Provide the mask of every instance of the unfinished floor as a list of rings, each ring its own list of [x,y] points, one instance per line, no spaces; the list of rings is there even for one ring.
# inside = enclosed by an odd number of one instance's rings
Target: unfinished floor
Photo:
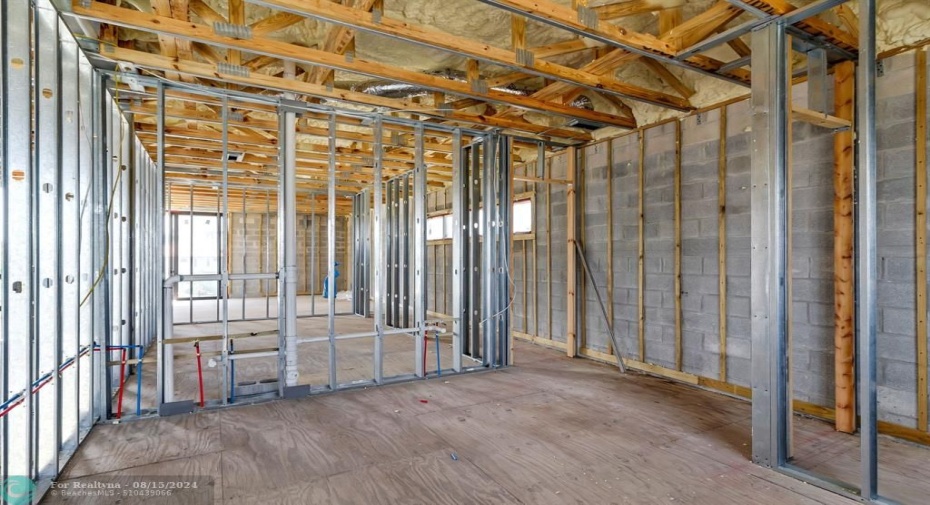
[[[193,338],[222,335],[223,323],[176,324],[171,338],[189,339],[174,346],[175,399],[199,401],[199,387],[196,355]],[[337,383],[342,384],[371,380],[373,376],[374,337],[367,337],[336,341],[336,367]],[[137,404],[143,416],[156,408],[156,380],[154,351],[146,355],[153,360],[143,365],[141,402],[136,403],[139,384],[135,375],[127,375],[123,397],[122,417],[135,415]],[[415,339],[411,334],[384,336],[383,369],[385,379],[415,373]],[[329,384],[328,342],[300,343],[299,363],[300,383],[316,388]],[[229,334],[259,333],[258,335],[233,340],[237,352],[256,351],[277,348],[277,334],[265,335],[261,333],[277,330],[278,319],[229,322]],[[213,364],[220,354],[221,342],[217,340],[200,341],[205,401],[220,400],[223,396],[222,369]],[[235,383],[240,385],[277,379],[277,358],[268,357],[237,361]],[[438,350],[432,335],[427,338],[425,353],[425,371],[431,374],[439,368],[446,370],[452,367],[453,354],[451,336],[441,336]],[[328,333],[325,300],[317,296],[317,317],[298,317],[298,337],[325,337]],[[336,334],[372,332],[372,319],[353,315],[340,315],[335,318]],[[207,320],[211,318],[216,305],[214,301],[196,300],[194,307],[195,320]],[[246,298],[246,306],[264,310],[265,298]],[[344,314],[351,311],[350,302],[338,299],[335,312]],[[309,297],[300,296],[298,307],[309,315]],[[188,305],[186,301],[175,301],[175,313],[186,312]],[[272,317],[276,316],[276,302],[272,301]],[[466,356],[462,356],[467,367],[472,361]],[[230,305],[237,305],[240,300],[231,300]]]
[[[215,480],[213,503],[618,503],[773,504],[808,503],[839,504],[855,502],[750,463],[750,403],[656,378],[634,374],[620,375],[615,368],[585,360],[572,360],[557,352],[520,342],[515,344],[516,367],[497,371],[393,385],[296,400],[277,401],[189,415],[97,426],[61,475],[64,482],[127,476],[206,476]],[[797,456],[833,476],[858,471],[856,438],[834,432],[828,423],[796,417]],[[910,503],[920,503],[930,492],[930,467],[916,463],[930,461],[928,449],[882,438],[880,463],[895,467],[896,482],[884,481],[882,494]],[[43,503],[75,503],[50,494]],[[206,495],[193,495],[188,503],[204,503]]]

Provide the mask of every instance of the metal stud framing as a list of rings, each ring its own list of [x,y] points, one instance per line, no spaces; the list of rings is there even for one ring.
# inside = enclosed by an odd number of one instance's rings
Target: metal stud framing
[[[752,319],[753,461],[827,489],[868,502],[887,503],[878,493],[876,361],[876,283],[877,273],[876,234],[876,173],[875,92],[876,65],[874,0],[860,0],[859,12],[860,26],[857,84],[856,138],[858,142],[856,184],[856,346],[861,470],[858,485],[813,474],[788,462],[792,410],[787,343],[787,243],[786,239],[788,211],[786,201],[790,117],[787,100],[789,81],[786,20],[776,20],[753,32],[752,153],[752,244],[751,297]],[[809,63],[810,107],[816,110],[826,109],[826,63],[822,51],[815,49],[808,54]]]
[[[3,403],[0,409],[0,478],[23,474],[47,485],[97,420],[157,412],[162,415],[193,411],[198,405],[175,390],[175,355],[184,340],[173,333],[178,286],[205,283],[217,285],[213,321],[197,321],[193,298],[176,306],[188,322],[222,322],[218,353],[225,395],[206,403],[207,407],[235,401],[237,387],[230,372],[234,360],[256,357],[280,359],[277,395],[287,397],[313,392],[299,380],[298,343],[319,340],[298,337],[296,322],[298,264],[296,171],[297,117],[310,105],[255,96],[257,102],[279,106],[278,205],[271,209],[274,190],[230,183],[230,92],[184,88],[185,93],[211,95],[221,99],[222,181],[183,183],[184,197],[174,202],[183,214],[170,215],[172,183],[166,179],[166,94],[177,85],[137,75],[131,79],[148,87],[157,105],[154,159],[134,129],[121,71],[95,71],[48,0],[0,4],[2,51],[2,157],[5,169],[0,209],[3,269],[1,322],[5,336],[0,351]],[[426,194],[427,180],[426,138],[432,130],[452,131],[456,211],[454,297],[459,315],[454,322],[452,372],[467,371],[478,367],[463,367],[462,353],[495,367],[509,364],[510,250],[510,139],[495,132],[466,131],[475,141],[463,146],[463,130],[375,114],[372,121],[374,184],[353,196],[355,244],[352,280],[355,314],[374,317],[371,334],[339,334],[336,329],[335,281],[327,294],[327,335],[321,339],[329,345],[328,391],[352,386],[338,383],[336,345],[342,338],[374,337],[373,383],[431,376],[423,363],[427,324]],[[271,319],[270,296],[278,297],[279,347],[273,352],[232,352],[230,295],[250,281],[262,283],[267,302],[263,319]],[[259,272],[248,272],[254,263],[234,255],[230,194],[231,189],[267,194],[261,234],[268,238],[272,219],[277,219],[278,262],[271,261],[266,239]],[[217,194],[207,213],[217,226],[217,268],[209,273],[179,272],[178,233],[193,243],[194,228],[181,230],[176,218],[197,216],[200,192],[211,185]],[[383,121],[411,126],[415,134],[414,169],[383,182]],[[335,280],[337,253],[336,176],[336,125],[339,112],[330,110],[325,273]],[[408,335],[414,351],[413,374],[385,378],[383,354],[385,335]],[[139,380],[135,405],[121,403],[123,390],[141,378],[145,366],[155,366],[155,404],[143,404],[142,384]],[[309,293],[317,291],[317,216],[314,212],[306,268]],[[279,284],[275,294],[268,287],[275,279]],[[34,131],[35,152],[27,138]],[[483,201],[489,206],[480,222]]]
[[[156,240],[157,202],[149,198],[158,188],[157,169],[131,134],[130,123],[117,112],[113,99],[48,0],[3,3],[0,7],[0,78],[2,111],[0,115],[0,157],[4,164],[0,209],[0,257],[3,275],[0,279],[0,324],[3,334],[0,357],[0,482],[16,476],[32,478],[42,494],[98,419],[121,413],[109,409],[114,375],[124,384],[130,375],[141,377],[142,348],[154,341],[158,319],[156,310],[159,249],[153,245]],[[120,377],[105,361],[114,354],[126,354],[126,376]],[[139,413],[142,405],[126,405],[122,411]],[[108,345],[121,346],[122,350],[112,354]]]

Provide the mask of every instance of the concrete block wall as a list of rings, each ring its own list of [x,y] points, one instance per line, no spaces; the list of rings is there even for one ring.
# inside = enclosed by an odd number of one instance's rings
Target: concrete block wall
[[[536,310],[536,316],[535,321],[531,322],[531,333],[546,338],[551,338],[550,327],[550,311],[554,312],[549,306],[550,292],[555,296],[552,280],[549,269],[549,259],[551,251],[564,251],[564,244],[553,241],[548,219],[550,191],[551,184],[536,184],[534,190],[535,202],[533,226],[536,238],[534,246],[536,262],[534,266],[537,280],[537,291],[530,295],[535,296]],[[534,167],[536,171],[534,176],[543,178],[548,176],[548,161],[541,172],[538,167]],[[554,262],[557,255],[564,258],[564,254],[560,254],[556,253],[552,258]]]
[[[914,53],[910,52],[884,60],[884,75],[878,78],[879,215],[878,344],[879,419],[910,427],[916,427],[916,348],[914,222]],[[799,121],[793,124],[792,225],[792,348],[791,363],[795,399],[827,407],[834,405],[833,192],[833,137],[831,132]],[[682,119],[681,234],[683,372],[719,379],[718,199],[719,109]],[[583,219],[579,232],[590,265],[606,302],[606,190],[613,190],[614,286],[614,326],[624,356],[638,359],[638,288],[637,284],[639,139],[635,133],[585,147],[580,157]],[[645,129],[645,190],[644,195],[645,275],[644,284],[646,360],[651,363],[675,369],[674,352],[674,123]],[[750,386],[750,169],[751,113],[748,100],[727,105],[726,154],[726,190],[727,382]],[[553,268],[548,274],[553,282],[553,340],[564,341],[565,253],[565,187],[553,185],[551,222],[546,222],[544,199],[537,208],[537,230],[549,230],[553,237]],[[606,328],[591,285],[579,263],[578,277],[585,285],[583,329],[578,332],[586,347],[603,352],[607,341]],[[568,164],[564,153],[551,158],[555,178]],[[806,103],[806,84],[793,88],[794,102]],[[609,185],[606,149],[613,148]],[[537,268],[547,268],[543,256]]]
[[[579,300],[583,298],[584,302],[582,314],[584,325],[579,334],[579,341],[581,346],[600,351],[606,351],[609,343],[609,335],[603,313],[598,303],[595,288],[599,291],[605,307],[608,302],[607,295],[607,270],[608,266],[607,253],[607,213],[602,211],[607,208],[607,196],[610,180],[607,168],[608,158],[608,145],[596,144],[580,150],[578,191],[582,204],[578,207],[580,224],[578,228],[580,237],[582,228],[584,240],[579,240],[596,285],[591,280],[580,263],[577,268],[577,275],[583,287],[578,293]]]
[[[611,141],[613,151],[612,160],[613,219],[614,285],[614,330],[624,356],[639,358],[639,348],[637,332],[638,324],[638,247],[639,193],[638,188],[639,166],[639,140],[637,135],[628,135]]]
[[[566,321],[566,286],[567,266],[566,245],[567,241],[566,228],[567,205],[566,198],[567,194],[566,187],[560,184],[550,185],[551,197],[551,221],[548,225],[553,249],[552,254],[552,270],[547,273],[552,285],[552,305],[551,340],[565,343],[567,330],[565,325]],[[568,161],[564,155],[552,157],[549,162],[551,178],[558,179],[564,179],[567,175]]]
[[[878,161],[878,290],[877,387],[880,419],[912,427],[916,426],[916,300],[915,203],[915,72],[913,53],[905,53],[884,61],[884,74],[876,79]]]
[[[792,322],[791,366],[794,399],[831,407],[835,401],[834,269],[833,162],[833,136],[829,131],[804,122],[794,122],[792,129],[792,159],[791,194],[793,211],[791,217],[793,247],[791,252],[792,290],[791,316]],[[807,102],[806,83],[793,88],[794,103],[804,107]],[[832,85],[828,91],[832,97]]]
[[[714,110],[701,115],[685,118],[681,123],[681,197],[682,347],[682,369],[687,372],[709,377],[720,377],[719,357],[720,339],[719,297],[718,218],[719,214],[718,185],[720,134],[720,110]]]
[[[727,311],[726,318],[728,330],[726,356],[728,382],[749,387],[751,368],[750,361],[751,342],[750,323],[750,294],[751,290],[750,267],[751,256],[750,233],[751,222],[750,213],[750,179],[751,157],[750,153],[751,133],[751,113],[748,101],[743,101],[727,106],[726,173],[726,204],[725,211],[726,233],[726,269]]]
[[[229,221],[230,240],[228,253],[230,261],[230,273],[257,273],[277,271],[278,246],[276,213],[231,213]],[[326,276],[327,232],[325,215],[316,215],[317,236],[316,241],[316,256],[311,255],[313,217],[309,214],[297,214],[298,280],[298,294],[309,294],[312,288],[316,294],[322,294],[322,279]],[[340,276],[337,282],[337,291],[347,290],[350,285],[348,263],[350,250],[348,220],[344,217],[337,217],[336,232],[336,256],[339,263]],[[230,288],[232,297],[242,296],[244,287],[246,296],[276,295],[277,291],[277,282],[253,280],[232,282]],[[315,276],[310,278],[310,260],[315,260]]]

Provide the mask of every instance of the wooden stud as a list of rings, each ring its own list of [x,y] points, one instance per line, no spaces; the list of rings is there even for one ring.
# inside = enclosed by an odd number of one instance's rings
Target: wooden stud
[[[607,216],[606,226],[607,254],[607,310],[608,318],[611,328],[615,326],[614,319],[614,277],[613,244],[613,179],[612,175],[613,159],[613,139],[609,139],[606,143],[607,147],[607,162],[606,173],[607,181],[606,194]],[[613,342],[608,339],[607,346],[607,354],[614,354]]]
[[[855,346],[854,323],[855,304],[854,263],[854,218],[853,214],[854,170],[853,156],[854,150],[853,134],[850,130],[834,135],[834,199],[833,203],[834,219],[834,305],[835,389],[836,430],[847,433],[853,433],[856,427]],[[852,120],[854,112],[855,65],[851,62],[843,62],[835,66],[834,77],[834,108],[837,116]]]
[[[719,339],[719,381],[727,382],[727,282],[726,267],[727,263],[726,216],[727,138],[727,108],[724,106],[719,109],[720,113],[718,160],[718,291]]]
[[[523,318],[523,331],[529,333],[528,324],[529,320],[528,315],[529,314],[528,301],[528,245],[527,247],[528,240],[520,240],[523,259],[523,283],[522,304]]]
[[[675,158],[673,190],[674,194],[674,275],[675,317],[675,357],[676,369],[681,371],[683,366],[682,317],[681,260],[682,241],[681,236],[681,121],[675,121]]]
[[[512,47],[515,51],[519,49],[525,49],[526,45],[525,41],[526,31],[526,17],[516,14],[511,14],[511,41]]]
[[[927,245],[927,218],[926,214],[927,196],[927,57],[925,49],[918,49],[915,54],[916,130],[915,154],[916,164],[916,196],[915,200],[916,216],[916,294],[917,326],[916,330],[917,352],[917,426],[920,431],[928,431],[928,332],[926,316],[927,312],[927,278],[926,267]]]
[[[645,349],[645,317],[644,294],[645,281],[644,262],[645,249],[644,234],[644,172],[645,150],[645,130],[639,130],[639,139],[638,198],[638,300],[638,331],[639,353],[640,361],[645,361],[646,354]]]
[[[553,263],[552,262],[553,255],[551,227],[552,229],[552,210],[551,206],[552,194],[552,186],[547,184],[546,189],[547,193],[546,202],[546,230],[547,250],[546,254],[547,268],[547,272],[552,272]],[[553,276],[549,275],[546,280],[547,288],[547,311],[548,337],[551,341],[553,337],[553,315],[552,282]],[[547,173],[543,176],[551,178],[552,166],[552,157],[546,160],[545,169]]]
[[[576,238],[583,252],[586,248],[585,218],[586,212],[586,167],[587,161],[586,150],[583,148],[577,151],[577,160],[581,162],[578,166],[578,172],[579,176],[578,183],[578,223],[580,230],[576,232]],[[583,349],[587,348],[587,286],[588,280],[586,275],[581,275],[579,288],[580,294],[579,318],[580,322],[579,329],[579,349]]]
[[[566,286],[567,290],[566,297],[566,355],[573,358],[576,354],[576,330],[577,320],[576,291],[577,287],[576,268],[577,261],[576,254],[576,218],[575,191],[576,147],[572,146],[566,150],[567,161],[566,178],[570,182],[566,189],[566,234],[567,238],[566,245]]]
[[[818,126],[830,129],[849,128],[851,125],[851,120],[848,120],[798,106],[792,106],[792,119],[808,122]]]

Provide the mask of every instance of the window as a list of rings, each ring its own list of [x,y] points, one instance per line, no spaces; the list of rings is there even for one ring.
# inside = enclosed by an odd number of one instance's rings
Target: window
[[[533,202],[532,198],[526,198],[514,202],[512,214],[513,222],[513,228],[512,233],[515,235],[521,235],[533,233]],[[427,218],[427,241],[433,241],[451,239],[453,235],[453,219],[452,214],[445,214]],[[479,210],[479,223],[483,223],[483,208]],[[483,236],[483,228],[479,227],[479,234]]]
[[[528,234],[533,232],[533,203],[532,199],[525,199],[514,202],[512,215],[513,219],[512,224],[513,234]]]
[[[451,238],[451,215],[441,215],[439,216],[429,217],[427,220],[427,241],[440,240],[447,238]],[[450,217],[450,225],[448,228],[448,234],[446,228],[446,217]]]

